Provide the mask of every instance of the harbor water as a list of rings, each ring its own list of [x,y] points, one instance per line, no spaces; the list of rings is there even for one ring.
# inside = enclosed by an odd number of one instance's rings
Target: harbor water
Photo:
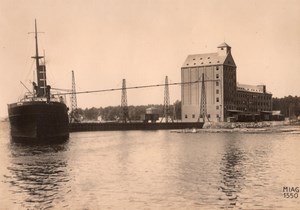
[[[177,209],[278,209],[283,210],[300,208],[300,195],[296,198],[299,193],[300,181],[300,127],[287,127],[281,128],[281,132],[265,132],[261,130],[210,130],[203,129],[196,133],[179,133],[168,131],[116,131],[71,133],[67,143],[54,145],[23,145],[11,142],[9,134],[9,124],[5,122],[0,122],[0,209]],[[293,194],[293,198],[289,197],[284,193]]]

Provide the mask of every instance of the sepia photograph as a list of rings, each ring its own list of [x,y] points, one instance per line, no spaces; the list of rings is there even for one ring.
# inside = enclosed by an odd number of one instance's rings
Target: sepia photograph
[[[204,210],[300,210],[300,1],[294,0],[80,0],[0,0],[0,210],[29,210],[42,209],[57,210],[148,209],[175,210],[179,209]]]

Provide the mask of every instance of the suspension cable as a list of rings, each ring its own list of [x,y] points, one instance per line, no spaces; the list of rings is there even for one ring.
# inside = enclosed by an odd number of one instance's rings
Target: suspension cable
[[[80,94],[95,93],[101,92],[118,91],[123,89],[121,88],[116,88],[112,89],[102,89],[98,90],[80,91],[74,93],[76,94]],[[156,84],[152,85],[146,85],[130,87],[126,87],[126,89],[136,89],[147,88],[156,87],[165,86],[165,84]],[[189,82],[181,82],[169,83],[169,87],[171,85],[178,85],[193,84],[201,82],[200,80],[195,80],[197,81]],[[73,92],[67,92],[65,93],[56,93],[51,95],[67,95],[74,94]],[[220,80],[206,80],[203,82],[213,82],[218,81]],[[67,91],[71,91],[70,90],[64,89],[60,89],[61,90]],[[59,89],[59,88],[53,88],[51,89],[59,90]]]

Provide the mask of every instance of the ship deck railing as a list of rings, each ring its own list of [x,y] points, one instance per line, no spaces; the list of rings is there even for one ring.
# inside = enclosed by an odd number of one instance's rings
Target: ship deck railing
[[[31,93],[29,93],[27,92],[22,99],[19,100],[20,103],[27,102],[47,102],[47,97],[37,97]],[[60,93],[54,93],[56,94],[51,94],[50,101],[51,102],[63,102],[64,104],[65,98],[61,98],[58,94]]]

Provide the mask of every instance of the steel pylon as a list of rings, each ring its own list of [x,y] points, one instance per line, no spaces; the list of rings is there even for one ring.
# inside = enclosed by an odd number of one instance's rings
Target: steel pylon
[[[71,102],[71,109],[70,118],[70,122],[74,122],[78,120],[77,105],[76,88],[75,77],[73,69],[72,71],[72,85]]]
[[[168,123],[170,118],[173,123],[173,119],[171,115],[170,104],[169,87],[168,80],[168,76],[166,76],[165,79],[164,97],[164,109],[163,118],[161,119],[161,123],[165,118],[165,122]]]
[[[206,92],[204,76],[204,73],[202,73],[202,79],[201,84],[202,82],[201,91],[201,98],[200,109],[200,113],[198,118],[198,122],[199,122],[201,118],[204,123],[206,117],[209,122],[209,119],[207,115],[207,109]]]
[[[126,79],[123,79],[122,82],[122,88],[121,105],[121,121],[125,123],[130,122],[129,113],[128,111],[127,98],[126,81]]]

